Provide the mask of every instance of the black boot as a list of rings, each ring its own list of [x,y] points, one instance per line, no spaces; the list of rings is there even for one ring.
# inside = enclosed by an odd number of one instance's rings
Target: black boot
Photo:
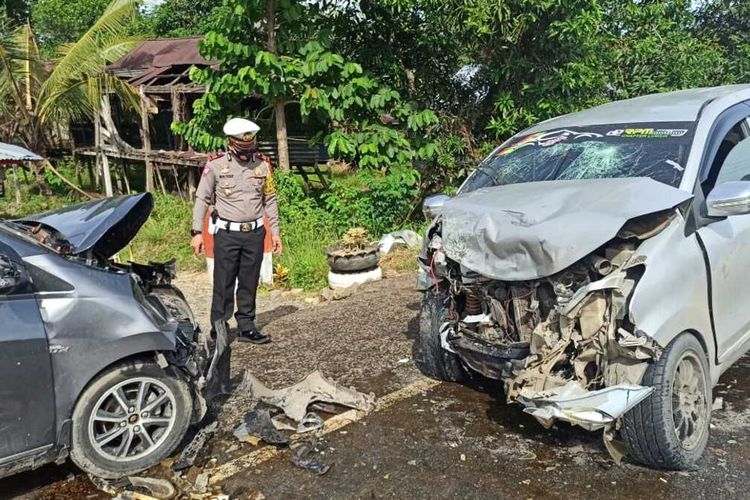
[[[248,342],[256,344],[263,344],[267,343],[271,341],[271,336],[262,334],[257,328],[251,328],[251,329],[240,332],[238,334],[237,340],[241,342]]]

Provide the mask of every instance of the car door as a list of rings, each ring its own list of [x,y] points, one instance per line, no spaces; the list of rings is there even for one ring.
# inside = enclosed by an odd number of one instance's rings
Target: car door
[[[11,460],[28,452],[39,450],[53,443],[55,438],[55,418],[53,384],[50,354],[46,334],[35,295],[24,264],[16,252],[6,244],[0,241],[0,462]]]
[[[721,363],[732,357],[747,339],[750,332],[750,289],[748,285],[750,274],[750,214],[714,219],[704,219],[704,223],[697,231],[710,268],[710,288],[717,352],[717,361]],[[742,104],[727,111],[719,118],[707,145],[699,188],[705,198],[714,187],[729,181],[750,181],[750,129],[746,120],[750,114],[750,107]]]

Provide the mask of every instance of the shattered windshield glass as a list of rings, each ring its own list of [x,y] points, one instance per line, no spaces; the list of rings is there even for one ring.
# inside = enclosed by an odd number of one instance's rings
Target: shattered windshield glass
[[[661,122],[574,127],[530,134],[519,138],[500,150],[495,151],[479,165],[477,169],[467,180],[461,191],[468,192],[484,187],[541,181],[635,177],[648,177],[674,187],[679,186],[692,139],[694,127],[694,122],[665,123]]]

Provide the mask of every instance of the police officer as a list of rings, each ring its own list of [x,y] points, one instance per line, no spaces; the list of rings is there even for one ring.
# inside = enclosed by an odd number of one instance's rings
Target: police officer
[[[259,127],[254,122],[240,118],[233,118],[226,123],[223,130],[228,139],[228,151],[206,162],[197,190],[192,221],[192,246],[197,256],[203,251],[203,222],[208,206],[214,206],[212,218],[215,223],[214,246],[214,275],[211,321],[212,327],[218,321],[228,321],[234,308],[235,281],[237,284],[237,310],[235,317],[237,322],[238,340],[261,344],[270,342],[270,336],[262,334],[255,326],[256,294],[263,255],[263,245],[266,231],[271,230],[273,254],[280,254],[282,249],[275,187],[270,162],[256,152],[256,137]],[[270,227],[265,227],[263,217],[265,212]]]

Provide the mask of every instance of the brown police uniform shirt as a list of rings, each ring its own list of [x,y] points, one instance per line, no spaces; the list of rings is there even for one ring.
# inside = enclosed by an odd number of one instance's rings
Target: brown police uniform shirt
[[[196,231],[202,231],[204,217],[209,206],[213,205],[221,219],[237,222],[249,222],[267,216],[268,224],[273,235],[279,235],[279,218],[275,186],[270,164],[264,158],[257,156],[246,162],[242,161],[230,154],[223,154],[206,162],[197,190],[191,227]]]

